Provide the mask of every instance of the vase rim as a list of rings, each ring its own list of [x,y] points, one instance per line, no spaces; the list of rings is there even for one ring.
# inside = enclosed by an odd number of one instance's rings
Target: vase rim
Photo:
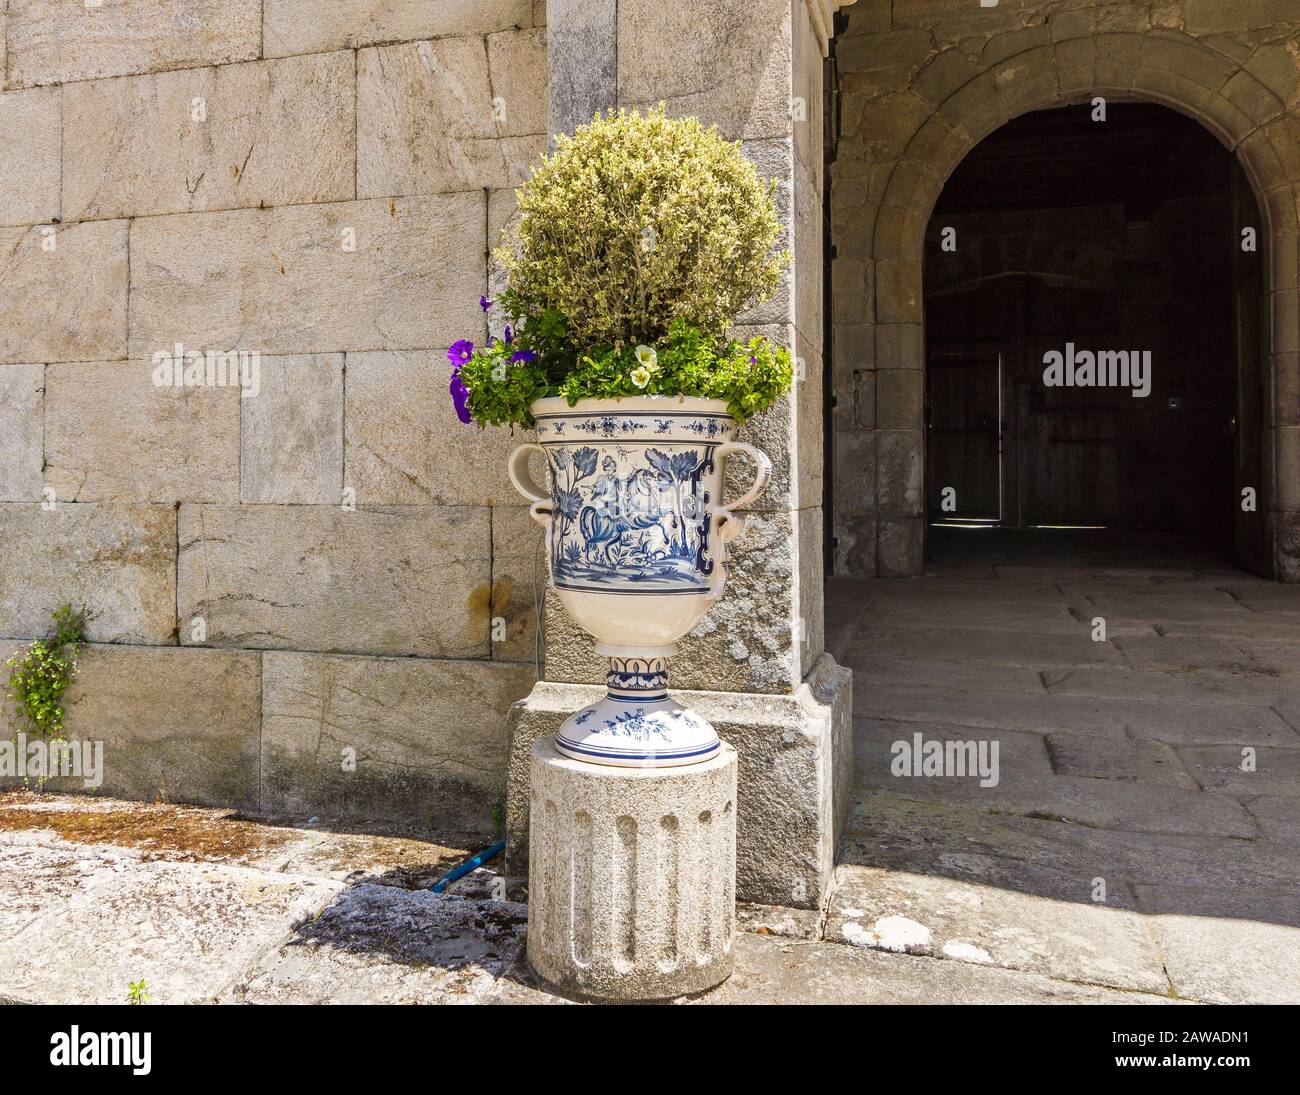
[[[581,398],[571,406],[564,396],[545,397],[530,403],[530,410],[534,417],[564,413],[572,414],[646,410],[667,413],[677,409],[684,413],[716,413],[729,414],[727,400],[681,395],[649,395],[645,396],[594,397]]]

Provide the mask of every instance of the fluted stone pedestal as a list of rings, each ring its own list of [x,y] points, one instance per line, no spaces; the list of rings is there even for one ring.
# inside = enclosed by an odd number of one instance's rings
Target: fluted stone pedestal
[[[705,990],[728,978],[734,958],[737,758],[734,750],[724,742],[720,754],[706,762],[674,768],[638,769],[597,765],[560,756],[549,736],[534,743],[531,761],[528,957],[534,972],[564,993],[607,1000],[657,1000]]]

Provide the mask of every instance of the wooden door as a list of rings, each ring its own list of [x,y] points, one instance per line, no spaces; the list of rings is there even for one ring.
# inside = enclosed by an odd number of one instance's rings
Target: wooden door
[[[1049,388],[1032,381],[1020,388],[1021,404],[1019,408],[1021,519],[1026,526],[1115,525],[1119,511],[1120,436],[1118,399],[1130,397],[1113,389]],[[1026,360],[1040,363],[1047,350],[1060,349],[1062,340],[1030,337],[1026,346]]]
[[[929,358],[927,372],[928,431],[927,500],[930,520],[976,520],[996,522],[1002,520],[1002,458],[1001,355],[985,354],[936,354]]]

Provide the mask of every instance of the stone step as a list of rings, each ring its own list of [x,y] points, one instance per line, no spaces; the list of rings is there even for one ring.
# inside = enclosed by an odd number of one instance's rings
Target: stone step
[[[898,871],[844,864],[837,868],[835,889],[826,927],[826,938],[864,947],[940,957],[1036,973],[1055,978],[1160,994],[1169,990],[1161,958],[1125,885],[1108,886],[1100,902],[1094,881],[1036,867],[1018,872],[1014,877],[992,871],[976,881],[917,871]]]

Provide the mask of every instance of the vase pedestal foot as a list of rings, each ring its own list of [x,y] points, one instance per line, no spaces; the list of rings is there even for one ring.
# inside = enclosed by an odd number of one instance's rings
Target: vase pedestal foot
[[[606,696],[569,717],[556,735],[555,746],[560,753],[575,760],[620,767],[665,768],[706,762],[718,755],[722,745],[712,726],[698,714],[669,697],[666,654],[657,652],[649,654],[610,654]]]
[[[564,993],[584,998],[627,1001],[664,999],[707,990],[729,977],[734,964],[737,758],[734,749],[724,743],[710,760],[686,766],[653,769],[594,764],[560,755],[549,737],[535,742],[531,753],[528,961],[540,978]]]

